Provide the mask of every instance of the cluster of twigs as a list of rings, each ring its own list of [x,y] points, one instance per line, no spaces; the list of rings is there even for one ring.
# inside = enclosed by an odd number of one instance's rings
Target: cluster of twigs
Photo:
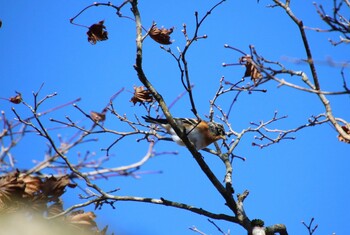
[[[350,21],[342,12],[344,8],[350,9],[350,4],[349,0],[340,0],[338,3],[338,0],[333,0],[333,7],[331,15],[328,15],[325,10],[321,4],[314,3],[316,9],[318,14],[323,21],[329,26],[329,29],[311,28],[311,29],[316,31],[319,32],[337,32],[341,34],[341,36],[339,36],[339,41],[334,41],[330,38],[329,40],[332,45],[336,46],[343,43],[347,44],[350,43]],[[345,2],[345,7],[344,5]]]
[[[345,142],[350,142],[350,134],[343,128],[349,126],[349,122],[334,116],[329,102],[326,96],[350,94],[350,90],[346,85],[344,76],[344,90],[338,91],[330,91],[322,90],[317,71],[302,21],[295,16],[289,6],[290,1],[282,2],[278,0],[273,0],[276,6],[282,8],[291,19],[299,27],[301,39],[304,44],[306,56],[305,62],[308,63],[311,73],[311,79],[302,71],[295,71],[287,68],[279,62],[271,61],[258,54],[254,47],[250,46],[250,52],[246,53],[239,49],[229,45],[224,46],[240,53],[239,63],[222,65],[244,65],[246,70],[241,80],[232,82],[222,77],[219,81],[219,86],[210,103],[208,118],[212,120],[218,117],[226,126],[229,140],[223,141],[222,147],[215,143],[215,149],[205,149],[205,151],[218,156],[222,161],[226,171],[224,183],[216,176],[204,160],[202,154],[196,150],[183,131],[175,122],[170,111],[171,105],[167,105],[162,96],[152,84],[143,70],[143,42],[148,35],[157,42],[166,45],[172,44],[169,38],[172,30],[157,29],[154,23],[148,31],[143,27],[137,0],[123,2],[119,7],[109,3],[95,3],[86,7],[70,20],[75,25],[74,20],[86,10],[94,6],[105,6],[114,8],[118,16],[122,17],[121,11],[124,6],[131,6],[133,17],[125,17],[133,20],[136,25],[136,59],[134,67],[139,80],[144,87],[136,88],[132,102],[139,103],[144,107],[147,114],[154,112],[165,117],[191,153],[198,165],[225,201],[226,206],[232,211],[232,215],[214,213],[202,208],[162,198],[158,199],[133,196],[120,196],[112,194],[115,190],[107,192],[98,186],[93,180],[101,178],[106,178],[118,175],[127,175],[136,176],[143,164],[155,155],[154,146],[158,141],[170,139],[161,135],[162,129],[153,130],[136,116],[132,118],[118,113],[114,107],[113,101],[121,93],[123,89],[112,96],[106,106],[99,112],[86,112],[77,103],[79,99],[44,112],[39,112],[40,105],[56,95],[55,93],[39,99],[40,90],[33,94],[34,105],[20,100],[32,113],[32,117],[24,118],[13,108],[17,121],[13,123],[8,120],[4,112],[2,114],[3,129],[0,134],[1,147],[0,158],[4,172],[15,167],[15,160],[10,151],[28,132],[34,132],[45,138],[51,146],[46,157],[30,169],[23,173],[28,176],[37,173],[41,173],[48,168],[55,170],[57,174],[67,174],[71,180],[82,179],[92,191],[87,192],[88,196],[84,198],[85,202],[73,206],[51,217],[56,218],[93,203],[99,207],[105,204],[112,205],[117,201],[131,201],[158,204],[183,209],[215,219],[225,220],[238,224],[251,233],[254,227],[244,209],[244,200],[250,195],[248,190],[240,194],[235,192],[232,182],[233,166],[232,158],[246,159],[243,157],[234,155],[234,151],[244,136],[251,134],[255,135],[251,145],[263,148],[284,140],[291,140],[295,138],[291,134],[299,131],[305,128],[330,122]],[[269,120],[257,122],[252,121],[248,127],[239,131],[233,129],[230,122],[231,109],[236,103],[240,95],[245,92],[267,92],[259,87],[268,82],[275,82],[280,86],[286,86],[318,96],[325,109],[323,113],[311,117],[304,123],[294,128],[285,130],[272,128],[271,125],[288,117],[279,115],[276,111]],[[198,12],[195,13],[195,24],[193,33],[189,33],[188,27],[184,23],[182,31],[187,43],[175,53],[170,47],[160,46],[173,57],[179,69],[181,82],[185,90],[181,97],[187,95],[193,114],[200,120],[193,92],[192,79],[189,74],[190,67],[187,58],[190,47],[199,40],[207,37],[204,33],[201,37],[199,31],[203,23],[216,8],[226,1],[222,0],[213,6],[204,16],[200,17]],[[138,141],[148,141],[148,149],[140,160],[127,166],[120,166],[113,168],[104,167],[112,148],[130,136],[138,136]],[[76,128],[77,134],[68,142],[61,140],[57,141],[51,136],[50,131],[42,121],[43,115],[72,104],[74,108],[90,121],[90,126],[86,128],[66,115],[65,120],[50,119],[51,122],[67,128]],[[105,157],[92,161],[92,153],[88,152],[77,163],[73,163],[68,157],[68,151],[77,146],[84,143],[98,140],[89,136],[109,133],[118,137],[103,150],[107,152]],[[349,39],[345,19],[339,12],[342,5],[334,0],[335,7],[333,18],[326,16],[322,6],[317,7],[317,11],[323,20],[332,28],[328,31],[339,31],[345,36],[344,42]],[[103,22],[89,28],[89,40],[95,42],[108,39]],[[117,119],[128,127],[131,131],[116,131],[105,126],[106,114]],[[286,228],[282,223],[266,227],[266,234],[288,234]],[[233,93],[234,97],[228,110],[223,110],[218,104],[219,97]],[[280,78],[280,75],[298,76],[306,86],[297,85]],[[250,77],[253,82],[246,83],[245,77]],[[196,232],[201,233],[197,228],[191,228]],[[343,1],[348,4],[348,0]],[[64,164],[59,163],[63,160]]]

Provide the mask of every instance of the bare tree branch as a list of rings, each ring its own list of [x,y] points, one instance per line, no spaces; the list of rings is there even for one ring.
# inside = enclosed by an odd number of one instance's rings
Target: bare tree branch
[[[289,7],[288,3],[285,4],[278,0],[273,0],[276,4],[277,5],[283,8],[290,17],[295,23],[298,27],[301,35],[302,40],[304,44],[305,51],[307,55],[307,60],[310,62],[309,65],[312,75],[315,87],[315,90],[320,90],[320,86],[317,73],[316,68],[313,62],[313,59],[310,46],[305,32],[303,22],[297,18]]]

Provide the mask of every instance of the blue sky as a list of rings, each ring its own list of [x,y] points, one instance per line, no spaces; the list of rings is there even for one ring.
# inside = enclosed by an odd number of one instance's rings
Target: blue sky
[[[0,18],[3,23],[0,33],[0,98],[13,96],[15,90],[21,92],[26,103],[32,103],[32,91],[36,91],[44,83],[41,96],[57,92],[57,96],[44,103],[42,111],[81,97],[82,101],[77,104],[87,112],[91,110],[100,111],[108,102],[110,97],[122,88],[126,89],[115,100],[116,110],[134,120],[134,115],[141,116],[145,114],[144,108],[129,103],[134,85],[141,85],[132,66],[135,61],[135,27],[133,22],[127,19],[118,18],[111,7],[92,7],[75,21],[88,26],[103,19],[109,33],[109,40],[92,45],[87,42],[86,29],[69,24],[69,19],[91,2],[85,1],[65,1],[0,1]],[[290,234],[308,234],[300,221],[314,217],[319,227],[316,234],[329,235],[334,232],[338,235],[346,234],[346,226],[350,218],[348,213],[350,192],[348,181],[350,174],[350,146],[337,140],[337,134],[330,125],[326,124],[295,133],[296,140],[286,140],[267,148],[261,149],[251,146],[255,134],[245,136],[234,153],[247,159],[246,161],[234,160],[233,184],[235,191],[240,193],[247,189],[251,192],[244,204],[249,218],[262,218],[267,225],[285,223]],[[249,53],[249,45],[254,45],[259,53],[269,60],[279,60],[290,69],[302,70],[311,76],[307,65],[294,63],[292,60],[306,58],[297,28],[281,9],[265,7],[272,2],[265,0],[260,2],[250,1],[227,1],[216,9],[205,22],[199,33],[208,35],[207,39],[196,42],[190,49],[187,55],[197,108],[200,116],[205,117],[209,111],[209,100],[213,98],[222,76],[232,82],[238,81],[244,73],[244,67],[237,66],[223,68],[221,63],[236,63],[241,54],[223,47],[225,43]],[[201,171],[186,149],[170,142],[158,142],[155,151],[178,151],[178,155],[161,155],[153,158],[141,168],[141,172],[162,170],[163,174],[140,174],[141,178],[118,177],[97,181],[106,190],[121,188],[116,194],[168,199],[189,204],[219,213],[229,213],[222,199]],[[268,89],[267,93],[242,94],[232,110],[230,121],[234,130],[239,131],[250,126],[250,122],[268,121],[276,111],[289,117],[276,123],[270,128],[290,129],[307,122],[310,116],[323,113],[324,109],[316,96],[269,82],[260,88]],[[107,225],[118,234],[132,235],[193,234],[188,228],[194,226],[207,234],[219,234],[215,227],[202,216],[172,208],[129,202],[117,202],[115,211],[107,206],[97,212],[99,223]],[[174,27],[172,50],[183,48],[185,41],[181,32],[182,24],[186,23],[190,36],[194,29],[194,11],[198,11],[200,17],[217,2],[211,1],[173,1],[166,3],[154,0],[139,2],[143,25],[148,29],[155,20],[159,26]],[[149,79],[169,104],[183,91],[177,66],[173,58],[161,49],[158,44],[148,38],[144,44],[144,70]],[[326,34],[307,31],[323,90],[332,91],[343,90],[339,66],[331,67],[324,63],[328,58],[340,63],[348,61],[350,49],[345,45],[332,46],[328,43],[327,38],[338,39],[338,33]],[[47,147],[45,139],[29,134],[13,151],[19,167],[28,168],[33,165],[32,160],[41,160]],[[136,143],[134,136],[112,149],[108,165],[113,167],[132,163],[139,160],[147,151],[147,143]],[[292,0],[291,7],[294,12],[307,26],[324,28],[311,1]],[[76,160],[78,152],[94,151],[98,159],[106,154],[99,149],[108,147],[116,137],[112,135],[99,135],[100,142],[82,145],[71,150],[67,155],[72,161]],[[88,126],[89,122],[72,106],[42,117],[49,128],[58,126],[47,121],[50,116],[63,121],[65,115]],[[349,105],[349,96],[329,96],[335,116],[350,120]],[[188,97],[186,96],[171,109],[173,116],[182,117],[193,117]],[[224,176],[224,167],[220,160],[204,152],[204,159],[221,180]],[[237,234],[245,234],[237,225],[220,221],[215,221],[222,230]],[[106,127],[117,130],[127,130],[127,126],[111,116],[107,116]],[[77,196],[80,192],[70,190],[65,202],[67,206],[80,202]],[[59,129],[51,132],[55,137],[59,134],[67,141],[76,130]],[[11,120],[14,116],[11,111],[12,104],[0,99],[0,107]],[[218,101],[223,110],[228,109],[235,94],[231,93]],[[16,106],[16,110],[25,117],[30,115],[25,106]],[[331,1],[320,1],[330,11]],[[122,12],[130,17],[129,7],[124,7]],[[285,76],[290,81],[302,85],[301,81]],[[350,75],[348,67],[344,72],[348,79]]]

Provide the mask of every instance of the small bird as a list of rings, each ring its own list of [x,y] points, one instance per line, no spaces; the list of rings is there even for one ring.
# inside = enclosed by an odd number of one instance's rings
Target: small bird
[[[215,122],[198,121],[197,119],[185,118],[174,118],[175,123],[179,126],[180,129],[186,133],[188,138],[194,145],[197,150],[200,150],[206,147],[212,143],[220,139],[226,139],[225,132],[223,125]],[[175,132],[166,119],[155,118],[148,116],[144,116],[142,117],[146,122],[161,125],[172,137],[173,141],[182,146],[184,146],[184,144],[177,134]]]

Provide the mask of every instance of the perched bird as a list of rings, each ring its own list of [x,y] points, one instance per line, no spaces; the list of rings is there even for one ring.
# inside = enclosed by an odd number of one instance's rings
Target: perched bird
[[[226,139],[225,132],[223,125],[215,122],[208,122],[201,120],[200,123],[197,119],[183,118],[174,118],[175,123],[177,124],[180,129],[186,133],[189,140],[193,143],[197,150],[200,150],[206,147],[212,143],[220,139]],[[155,118],[148,116],[143,116],[146,122],[161,125],[172,137],[173,141],[180,145],[184,146],[184,144],[177,134],[175,132],[168,122],[167,119],[163,119]]]

